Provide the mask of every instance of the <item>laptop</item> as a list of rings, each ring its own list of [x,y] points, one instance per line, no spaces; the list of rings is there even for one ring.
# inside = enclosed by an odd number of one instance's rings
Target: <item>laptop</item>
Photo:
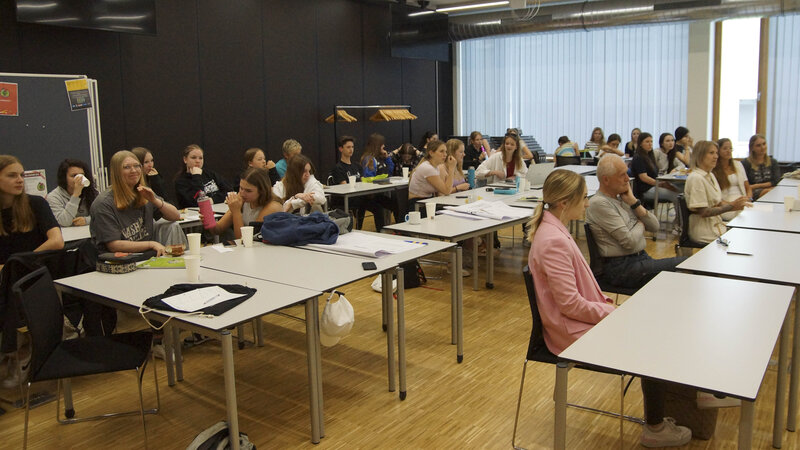
[[[554,169],[554,163],[540,163],[538,164],[534,164],[530,166],[526,176],[531,189],[541,189],[547,177]]]

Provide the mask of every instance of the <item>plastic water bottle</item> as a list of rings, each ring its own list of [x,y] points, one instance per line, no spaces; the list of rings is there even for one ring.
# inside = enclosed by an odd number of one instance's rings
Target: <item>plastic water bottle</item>
[[[520,183],[521,179],[519,175],[516,175],[515,180],[515,188],[518,193],[520,189]]]
[[[205,193],[201,193],[199,198],[197,202],[199,209],[200,213],[203,217],[203,225],[204,229],[208,229],[212,228],[216,226],[216,221],[213,210],[212,206],[213,204],[213,200],[205,195]]]
[[[476,175],[475,172],[475,168],[471,165],[468,169],[468,183],[470,187],[470,189],[474,189],[475,187],[475,179]]]

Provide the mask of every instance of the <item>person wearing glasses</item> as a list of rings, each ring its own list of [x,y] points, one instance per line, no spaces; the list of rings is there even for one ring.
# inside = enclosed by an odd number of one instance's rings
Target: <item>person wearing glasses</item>
[[[141,252],[152,250],[159,256],[164,254],[165,247],[155,239],[154,228],[154,221],[162,217],[172,222],[180,220],[180,214],[175,207],[154,193],[144,182],[143,167],[135,154],[122,149],[112,156],[109,169],[111,181],[111,189],[102,192],[93,203],[90,210],[91,219],[90,228],[91,236],[100,253],[109,252]]]

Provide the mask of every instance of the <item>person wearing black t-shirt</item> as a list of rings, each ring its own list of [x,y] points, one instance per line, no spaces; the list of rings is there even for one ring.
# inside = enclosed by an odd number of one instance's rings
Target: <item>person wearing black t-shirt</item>
[[[225,202],[228,192],[232,192],[232,187],[213,171],[204,168],[204,151],[197,145],[193,144],[186,147],[183,152],[183,162],[185,166],[177,175],[175,181],[175,188],[178,208],[195,207],[201,192],[212,199],[215,204]]]

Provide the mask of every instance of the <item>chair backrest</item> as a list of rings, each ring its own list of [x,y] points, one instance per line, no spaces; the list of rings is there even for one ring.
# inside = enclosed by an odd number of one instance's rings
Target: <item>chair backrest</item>
[[[31,380],[36,381],[36,375],[50,355],[62,340],[63,316],[61,302],[47,267],[42,267],[16,281],[12,286],[12,291],[25,316],[32,343]]]
[[[536,352],[543,348],[546,348],[543,332],[543,326],[536,299],[536,293],[533,278],[529,267],[526,265],[522,270],[532,316],[532,326],[527,359],[532,361]]]
[[[558,167],[566,165],[581,165],[581,160],[580,156],[561,156],[555,155],[555,167]]]
[[[596,279],[599,279],[602,275],[603,270],[601,257],[599,253],[599,249],[595,240],[594,241],[593,233],[589,224],[585,222],[584,227],[590,259],[589,263],[592,271]]]
[[[679,207],[679,211],[676,213],[679,214],[679,223],[681,227],[681,234],[679,240],[679,245],[682,245],[691,243],[689,236],[689,215],[690,213],[684,194],[680,194],[677,196]]]

